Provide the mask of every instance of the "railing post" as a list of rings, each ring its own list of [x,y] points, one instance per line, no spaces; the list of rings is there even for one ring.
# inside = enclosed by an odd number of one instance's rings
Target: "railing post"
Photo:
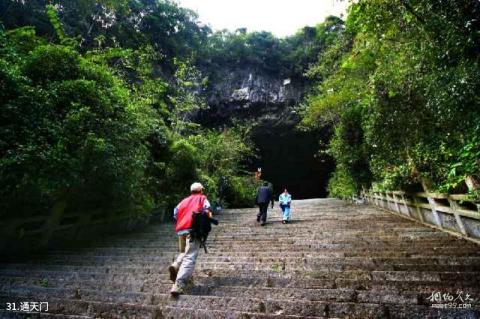
[[[407,203],[405,198],[405,194],[403,192],[401,195],[402,202],[404,205],[407,211],[408,216],[411,217],[412,217],[411,211],[410,208]]]
[[[383,200],[382,199],[383,203],[384,201],[383,208],[387,210],[389,209],[388,204],[388,197],[387,192],[382,192],[382,196]]]
[[[430,196],[427,192],[427,197],[432,213],[434,217],[435,223],[441,228],[443,228],[441,223],[440,218],[436,209],[436,206],[435,199],[431,197]]]
[[[412,197],[414,204],[415,207],[418,215],[419,220],[422,222],[424,222],[423,213],[422,215],[420,204],[419,206],[419,201],[417,199],[416,195],[414,194],[413,193]]]
[[[455,200],[451,199],[449,195],[447,198],[450,205],[451,211],[452,211],[456,221],[458,227],[463,235],[468,236],[468,234],[466,230],[463,222],[458,212],[459,208],[459,207]]]
[[[399,205],[397,199],[395,192],[392,192],[392,196],[397,212],[401,214],[401,210]]]

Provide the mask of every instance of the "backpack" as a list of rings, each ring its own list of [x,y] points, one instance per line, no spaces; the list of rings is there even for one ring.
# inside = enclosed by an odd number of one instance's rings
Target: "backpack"
[[[193,220],[190,234],[192,239],[196,239],[200,240],[200,247],[204,247],[205,253],[208,253],[206,245],[206,241],[209,234],[212,228],[211,225],[212,223],[218,226],[218,221],[208,216],[207,212],[203,211],[199,212],[193,212],[192,219]]]

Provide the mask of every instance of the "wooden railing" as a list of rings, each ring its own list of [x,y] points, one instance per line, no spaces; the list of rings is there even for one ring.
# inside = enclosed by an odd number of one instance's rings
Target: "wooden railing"
[[[408,218],[416,220],[430,226],[453,234],[475,242],[480,244],[480,203],[466,195],[453,195],[437,193],[408,193],[400,191],[386,192],[373,192],[365,193],[365,200],[369,203],[380,207],[386,210],[394,212]]]

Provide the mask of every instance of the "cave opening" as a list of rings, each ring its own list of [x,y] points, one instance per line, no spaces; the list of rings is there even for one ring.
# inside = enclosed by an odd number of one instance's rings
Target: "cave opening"
[[[275,197],[276,199],[286,187],[295,199],[324,198],[328,196],[327,188],[328,182],[335,168],[335,164],[333,158],[322,152],[327,146],[332,134],[332,129],[329,125],[322,128],[305,131],[296,128],[302,119],[296,108],[297,100],[291,99],[281,104],[269,103],[268,101],[264,104],[229,101],[221,103],[210,103],[208,109],[197,114],[197,120],[205,126],[223,128],[234,126],[234,122],[245,123],[251,127],[250,137],[255,147],[255,156],[245,160],[244,164],[246,169],[253,174],[258,168],[262,168],[262,179],[272,183]]]
[[[273,184],[275,199],[286,187],[295,199],[322,198],[327,197],[327,187],[328,181],[335,167],[333,159],[329,156],[320,152],[328,141],[330,134],[330,128],[325,128],[321,130],[305,132],[296,129],[294,125],[275,125],[269,124],[259,125],[253,130],[252,139],[258,151],[258,158],[252,162],[251,169],[255,171],[258,167],[262,168],[262,179],[269,181]]]

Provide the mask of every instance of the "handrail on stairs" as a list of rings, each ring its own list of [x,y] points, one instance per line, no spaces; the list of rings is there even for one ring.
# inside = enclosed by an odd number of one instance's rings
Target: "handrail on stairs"
[[[364,193],[366,202],[380,207],[391,212],[393,212],[407,218],[415,220],[427,225],[480,244],[480,203],[477,199],[465,194],[450,194],[430,192],[422,192],[412,193],[401,191],[375,191],[371,190]]]

